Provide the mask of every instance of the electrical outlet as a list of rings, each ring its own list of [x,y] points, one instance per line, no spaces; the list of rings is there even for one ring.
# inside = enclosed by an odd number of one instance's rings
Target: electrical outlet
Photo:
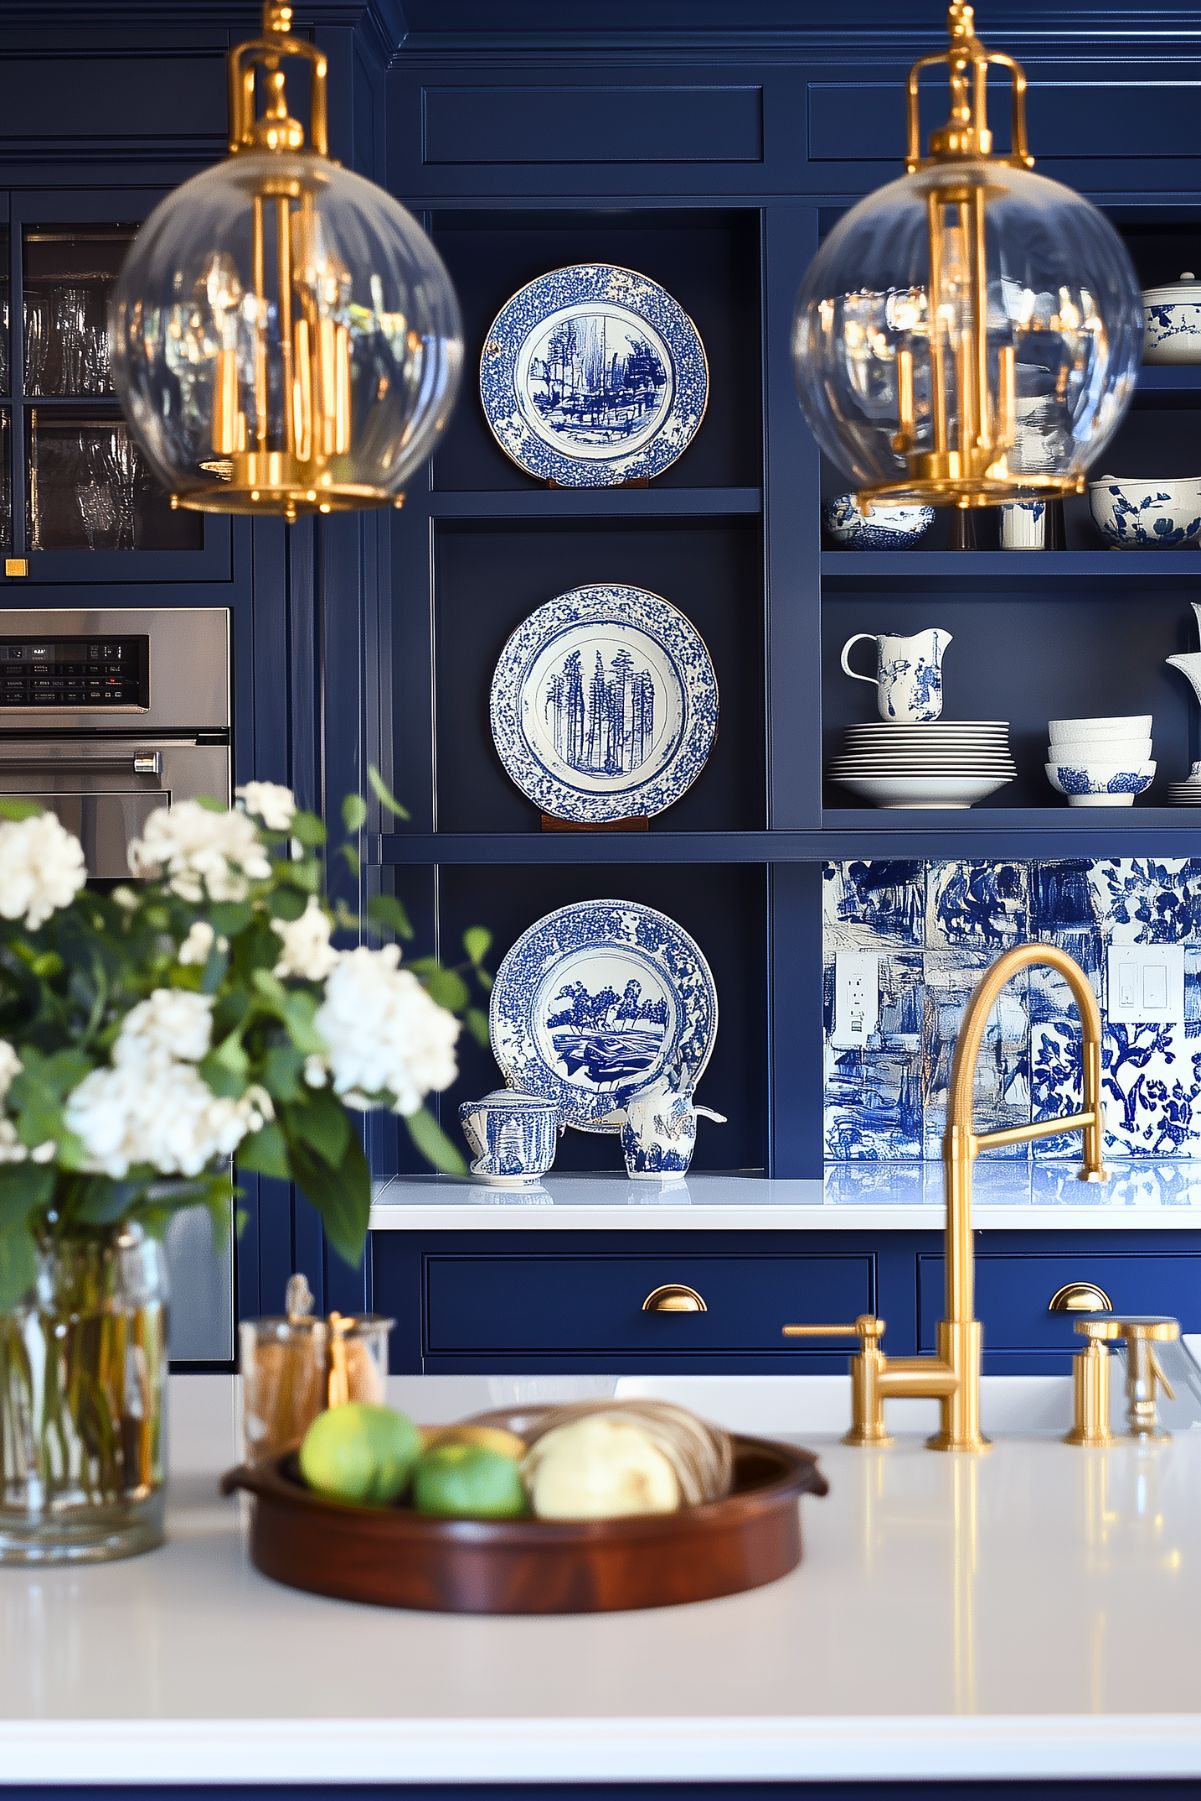
[[[1178,944],[1156,945],[1128,944],[1111,946],[1108,955],[1109,994],[1107,1011],[1109,1020],[1131,1023],[1151,1023],[1184,1024],[1184,948]]]
[[[839,1048],[861,1047],[867,1044],[879,1021],[879,957],[875,953],[838,951],[835,960],[835,1002],[832,1044]]]

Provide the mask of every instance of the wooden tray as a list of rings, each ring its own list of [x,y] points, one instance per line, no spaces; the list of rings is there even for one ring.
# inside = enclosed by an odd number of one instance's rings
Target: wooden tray
[[[251,1560],[264,1575],[290,1586],[343,1599],[413,1609],[488,1614],[552,1614],[649,1608],[703,1600],[747,1590],[776,1580],[795,1568],[801,1558],[800,1494],[828,1492],[814,1453],[777,1442],[735,1437],[735,1491],[725,1500],[667,1515],[650,1515],[604,1522],[460,1521],[425,1517],[403,1507],[367,1508],[321,1499],[302,1485],[292,1457],[230,1471],[222,1480],[223,1493],[244,1489],[252,1496],[249,1545]],[[488,1414],[488,1421],[519,1431],[532,1411]]]

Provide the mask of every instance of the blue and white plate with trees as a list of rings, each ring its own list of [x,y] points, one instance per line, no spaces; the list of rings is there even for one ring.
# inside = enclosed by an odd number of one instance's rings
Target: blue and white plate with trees
[[[660,285],[629,269],[606,264],[584,264],[551,271],[526,285],[504,305],[488,333],[481,358],[480,393],[488,424],[504,452],[531,475],[564,486],[613,486],[657,476],[680,456],[699,428],[707,403],[709,371],[696,325]]]
[[[709,966],[694,939],[666,915],[636,902],[606,899],[565,906],[534,923],[510,949],[497,971],[490,1003],[491,1044],[507,1084],[554,1101],[564,1123],[592,1132],[620,1132],[625,1106],[672,1069],[682,1086],[694,1087],[708,1061],[717,1032],[717,992]]]
[[[692,623],[664,598],[637,587],[590,584],[554,598],[531,614],[508,639],[494,672],[490,698],[491,732],[501,761],[516,786],[548,816],[586,824],[657,815],[681,797],[706,764],[717,731],[718,687],[708,650]]]

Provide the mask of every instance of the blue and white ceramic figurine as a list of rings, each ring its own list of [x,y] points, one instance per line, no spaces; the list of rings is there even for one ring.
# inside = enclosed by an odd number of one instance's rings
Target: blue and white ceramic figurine
[[[477,1101],[464,1102],[459,1109],[460,1124],[472,1154],[471,1173],[476,1180],[492,1184],[536,1184],[553,1165],[561,1124],[557,1109],[546,1099],[511,1089],[496,1089]]]
[[[1143,362],[1151,364],[1201,364],[1201,284],[1193,273],[1185,271],[1178,281],[1144,292],[1144,331]]]
[[[882,720],[921,723],[933,722],[941,716],[943,698],[942,675],[942,658],[946,648],[952,641],[952,634],[940,628],[930,628],[912,635],[857,633],[847,641],[841,653],[841,667],[847,675],[876,687],[878,711]],[[849,652],[862,639],[876,644],[876,675],[861,674],[850,667]]]
[[[711,971],[694,940],[667,916],[639,903],[605,899],[564,907],[534,923],[510,949],[497,971],[489,1003],[492,1050],[507,1082],[555,1104],[564,1123],[592,1132],[620,1132],[624,1109],[671,1068],[680,1070],[680,1085],[695,1085],[709,1058],[717,1029],[717,999]]]
[[[679,1088],[672,1077],[666,1075],[630,1102],[625,1109],[621,1129],[621,1141],[627,1174],[632,1178],[673,1178],[687,1174],[696,1142],[698,1115],[719,1123],[726,1123],[726,1117],[708,1108],[694,1105],[692,1087]]]
[[[1174,478],[1154,480],[1106,475],[1089,483],[1090,510],[1095,524],[1110,543],[1123,548],[1174,548],[1196,544],[1201,537],[1201,478]]]
[[[489,330],[481,358],[480,393],[487,421],[502,450],[531,475],[565,486],[611,486],[657,476],[679,457],[698,430],[708,401],[708,369],[703,346],[693,321],[662,287],[639,273],[606,263],[557,269],[530,282],[505,304]]]
[[[822,509],[823,523],[832,541],[849,549],[866,550],[896,550],[912,547],[929,531],[935,516],[934,507],[919,505],[874,505],[867,514],[860,507],[854,493],[844,493],[825,500]]]
[[[681,796],[705,766],[717,730],[718,700],[716,679],[707,648],[691,622],[664,598],[633,586],[597,585],[577,588],[546,603],[526,619],[506,642],[493,676],[490,700],[491,733],[502,763],[514,783],[548,816],[586,823],[657,815]]]

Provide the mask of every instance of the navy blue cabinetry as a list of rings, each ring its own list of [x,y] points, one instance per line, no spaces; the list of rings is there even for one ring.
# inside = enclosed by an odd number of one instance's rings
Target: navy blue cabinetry
[[[889,1232],[521,1232],[376,1233],[371,1246],[372,1304],[398,1321],[392,1344],[392,1369],[435,1373],[627,1371],[765,1373],[830,1373],[845,1370],[853,1343],[785,1340],[780,1331],[786,1323],[846,1323],[863,1311],[877,1311],[887,1322],[885,1345],[895,1356],[934,1350],[934,1326],[943,1313],[942,1234]],[[1118,1312],[1172,1313],[1186,1332],[1201,1330],[1201,1232],[990,1232],[976,1234],[977,1306],[983,1325],[988,1373],[1067,1373],[1069,1355],[1079,1347],[1070,1313],[1048,1311],[1051,1297],[1066,1283],[1088,1283],[1108,1294]],[[704,1297],[707,1312],[644,1313],[643,1304],[655,1287],[684,1283]]]

